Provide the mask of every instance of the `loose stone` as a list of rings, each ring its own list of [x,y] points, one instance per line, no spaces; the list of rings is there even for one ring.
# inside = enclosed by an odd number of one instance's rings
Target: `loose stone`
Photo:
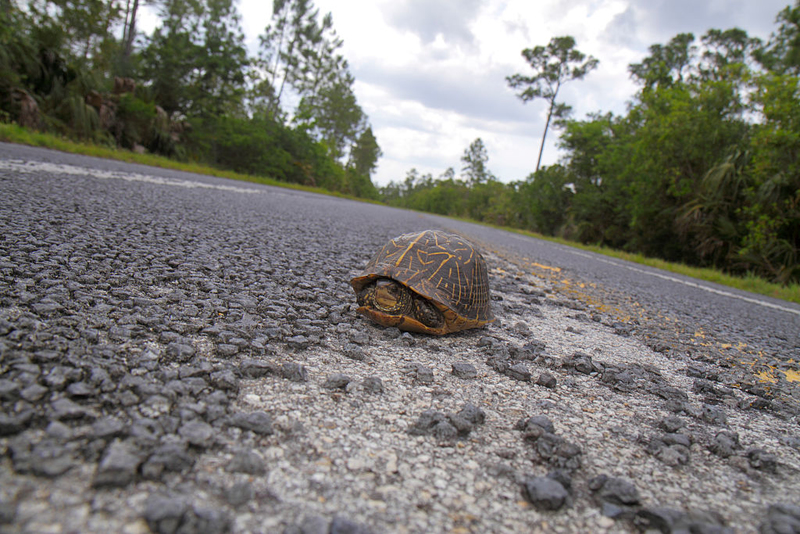
[[[19,396],[20,390],[20,385],[16,382],[11,380],[5,379],[0,379],[0,400],[11,401],[15,400]]]
[[[459,378],[464,379],[472,379],[477,378],[477,370],[475,366],[469,363],[463,362],[459,362],[452,364],[452,371],[453,375]]]
[[[727,527],[721,517],[715,514],[693,511],[686,513],[682,511],[668,508],[652,507],[654,508],[645,508],[637,511],[632,521],[642,532],[684,532],[716,534],[734,534],[734,529]]]
[[[39,384],[34,383],[28,386],[23,389],[19,392],[20,397],[30,402],[36,402],[40,400],[49,392],[48,388]]]
[[[305,350],[309,345],[309,339],[305,336],[301,335],[297,335],[291,337],[286,340],[287,345],[292,349],[297,350]]]
[[[279,375],[281,374],[281,370],[280,366],[273,362],[251,359],[247,359],[242,362],[240,369],[243,375],[249,378],[260,378],[272,374]]]
[[[52,417],[61,420],[72,420],[87,417],[91,417],[94,415],[88,410],[67,398],[62,398],[55,400],[52,404]]]
[[[69,385],[66,390],[69,395],[74,398],[87,398],[95,395],[95,390],[85,382],[76,382]]]
[[[521,381],[527,382],[531,381],[532,374],[525,365],[526,364],[518,363],[509,367],[505,374],[514,379]]]
[[[410,333],[406,332],[402,333],[399,339],[402,344],[409,347],[413,346],[416,344],[416,340]]]
[[[177,532],[182,523],[183,518],[189,508],[189,505],[186,499],[179,497],[170,497],[154,495],[147,499],[145,507],[144,517],[148,525],[152,531],[158,534],[172,534]]]
[[[522,493],[524,498],[536,508],[540,510],[553,511],[557,510],[564,506],[569,495],[567,491],[561,483],[554,479],[546,477],[537,477],[526,480],[522,485]]]
[[[430,384],[434,382],[434,374],[432,369],[423,365],[417,364],[410,364],[403,368],[404,373],[414,378],[418,382],[425,384]]]
[[[255,493],[252,486],[249,482],[237,482],[225,490],[224,495],[225,499],[231,506],[236,507],[242,506],[253,499]]]
[[[291,525],[284,529],[283,534],[330,534],[330,522],[326,519],[320,516],[314,515],[309,515],[304,517],[301,521],[296,524]]]
[[[17,434],[25,430],[32,419],[34,414],[33,410],[28,410],[19,414],[13,415],[7,414],[0,412],[0,436],[7,436]]]
[[[223,390],[236,392],[238,390],[239,382],[232,370],[221,370],[210,374],[210,382],[216,387]]]
[[[230,417],[230,425],[238,427],[247,430],[251,430],[257,434],[264,435],[270,435],[274,433],[272,426],[272,421],[270,416],[262,411],[257,412],[245,413],[240,412],[235,414]]]
[[[188,362],[195,354],[196,350],[193,346],[176,342],[170,342],[165,349],[165,354],[168,360],[172,362],[183,363]]]
[[[295,382],[304,382],[308,380],[306,368],[300,364],[296,363],[284,363],[281,367],[281,375],[286,379]]]
[[[661,439],[665,444],[670,445],[680,445],[689,448],[691,445],[691,441],[688,435],[677,433],[670,433],[662,435]]]
[[[230,462],[226,465],[226,470],[230,472],[236,472],[245,473],[253,475],[262,475],[266,473],[266,468],[262,459],[256,452],[247,450],[248,451],[241,451],[236,453]]]
[[[680,445],[666,445],[668,446],[661,447],[656,454],[656,457],[665,464],[672,467],[689,464],[690,458],[689,448]]]
[[[590,356],[580,352],[576,352],[571,356],[566,358],[562,364],[565,367],[574,369],[579,372],[585,374],[590,374],[599,370],[599,369],[593,362]]]
[[[515,430],[526,432],[535,432],[537,428],[544,430],[544,432],[555,433],[555,427],[552,421],[544,415],[538,415],[527,418],[523,418],[518,421],[515,426]],[[534,425],[536,428],[532,428]]]
[[[535,451],[542,460],[557,468],[574,470],[580,467],[581,463],[581,448],[559,436],[545,431],[542,429],[538,432],[534,431],[525,434],[525,439],[533,445]],[[537,425],[533,425],[534,430]]]
[[[448,421],[440,421],[433,425],[433,426],[430,430],[430,434],[438,440],[441,441],[451,441],[455,439],[459,436],[459,430],[452,424]]]
[[[760,527],[760,534],[794,534],[800,532],[800,505],[784,503],[770,505],[767,512],[767,517]]]
[[[115,440],[108,448],[103,458],[98,466],[93,485],[96,487],[123,487],[133,482],[136,476],[137,470],[142,461],[139,452],[126,443]]]
[[[777,470],[778,461],[777,456],[762,449],[755,448],[747,451],[746,456],[748,459],[750,466],[756,469],[771,473],[775,473]]]
[[[484,412],[471,404],[467,404],[456,414],[446,414],[432,410],[427,410],[422,413],[414,424],[409,428],[408,432],[413,435],[432,435],[440,441],[452,441],[459,437],[463,438],[469,435],[475,426],[483,423],[485,419]]]
[[[485,412],[479,408],[475,406],[470,403],[466,403],[458,413],[458,415],[471,423],[475,425],[483,424],[485,420]]]
[[[213,444],[215,432],[212,426],[202,421],[195,420],[184,424],[177,432],[191,444],[200,447],[207,447]]]
[[[685,422],[681,418],[674,416],[669,416],[659,422],[662,429],[668,433],[674,433],[676,432],[685,426]]]
[[[329,375],[325,382],[324,381],[323,387],[327,389],[343,389],[350,383],[352,379],[348,376],[340,373],[334,373],[336,374]]]
[[[715,454],[723,458],[727,458],[733,455],[736,450],[740,448],[738,434],[731,432],[724,431],[719,433],[714,437],[709,449]]]
[[[701,415],[702,420],[710,424],[720,425],[724,425],[727,421],[727,416],[724,411],[720,408],[716,406],[710,405],[703,405]]]
[[[383,393],[384,389],[383,384],[381,379],[373,376],[365,378],[362,382],[362,387],[364,391],[371,393]]]
[[[71,438],[73,433],[71,428],[63,423],[56,420],[52,420],[48,425],[45,430],[46,434],[51,437],[55,438],[61,441],[66,441]]]
[[[589,487],[597,499],[615,504],[626,505],[637,505],[640,501],[639,493],[635,485],[626,479],[611,477],[604,475],[600,475],[589,480]]]
[[[363,361],[367,358],[362,348],[357,345],[353,343],[348,343],[344,345],[343,350],[344,355],[349,358],[358,361]]]
[[[12,524],[14,521],[17,514],[17,503],[9,502],[5,500],[0,500],[0,525],[5,524]]]
[[[329,534],[371,534],[370,529],[360,524],[345,518],[336,515],[330,523]]]
[[[549,373],[542,373],[538,378],[536,382],[538,386],[539,385],[545,387],[549,389],[555,389],[557,386],[557,380],[554,376]]]

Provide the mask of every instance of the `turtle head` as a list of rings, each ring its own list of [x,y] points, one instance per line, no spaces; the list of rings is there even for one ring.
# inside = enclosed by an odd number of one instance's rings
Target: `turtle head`
[[[401,327],[410,320],[415,321],[427,328],[440,328],[444,323],[444,317],[434,304],[427,299],[415,293],[403,284],[388,278],[379,278],[361,289],[357,296],[358,305],[378,313],[378,315],[370,313],[369,317],[384,317],[383,324]],[[390,320],[384,316],[391,316],[394,318]]]
[[[407,315],[413,308],[413,299],[411,291],[403,285],[391,279],[385,278],[380,278],[373,283],[366,286],[358,293],[358,305],[370,307],[387,314],[394,315]]]

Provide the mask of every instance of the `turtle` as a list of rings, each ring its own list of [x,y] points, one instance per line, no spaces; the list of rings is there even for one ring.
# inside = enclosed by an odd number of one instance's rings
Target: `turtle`
[[[392,239],[381,248],[367,264],[363,272],[350,280],[359,306],[357,311],[377,323],[386,326],[395,326],[402,330],[438,335],[484,326],[494,320],[491,308],[487,266],[483,256],[469,241],[457,235],[437,230],[426,230],[421,232],[404,234]]]

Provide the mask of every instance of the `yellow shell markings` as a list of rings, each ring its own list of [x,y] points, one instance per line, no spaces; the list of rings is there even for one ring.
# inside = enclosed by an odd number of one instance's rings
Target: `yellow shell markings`
[[[405,256],[417,243],[427,232],[423,232],[415,239],[410,243],[402,253],[394,266],[399,267],[402,261]],[[392,244],[396,246],[396,243],[394,239],[391,239]]]
[[[461,301],[464,283],[453,284],[451,289],[449,284],[441,275],[436,282],[434,280],[445,266],[448,266],[448,279],[452,279],[453,265],[455,266],[456,274],[456,278],[461,283],[461,272],[458,260],[460,256],[443,249],[436,252],[429,252],[421,250],[416,251],[418,261],[421,265],[425,266],[433,264],[437,265],[436,270],[425,279],[432,284],[436,284],[436,288],[446,291],[450,288],[449,292],[451,301]],[[455,252],[471,250],[467,247],[453,249]],[[407,253],[409,248],[418,242],[419,237],[404,251],[403,256]],[[470,252],[468,260],[463,262],[465,265],[472,261],[473,254]],[[440,247],[437,237],[435,240],[436,247]],[[444,256],[444,258],[438,258],[438,256]],[[399,259],[397,265],[399,268]]]

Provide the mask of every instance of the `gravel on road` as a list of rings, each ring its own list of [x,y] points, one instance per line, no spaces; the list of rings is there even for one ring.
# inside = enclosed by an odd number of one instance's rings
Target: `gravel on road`
[[[747,349],[710,342],[687,324],[636,306],[630,296],[606,293],[601,286],[565,278],[533,258],[505,252],[485,238],[473,236],[488,261],[496,321],[488,327],[436,338],[380,327],[359,316],[349,281],[389,237],[438,225],[440,218],[334,198],[137,167],[91,168],[93,160],[28,149],[0,160],[0,531],[9,533],[78,532],[164,533],[601,532],[800,532],[800,405],[795,381],[765,381],[740,361]],[[777,363],[792,371],[789,359]]]

